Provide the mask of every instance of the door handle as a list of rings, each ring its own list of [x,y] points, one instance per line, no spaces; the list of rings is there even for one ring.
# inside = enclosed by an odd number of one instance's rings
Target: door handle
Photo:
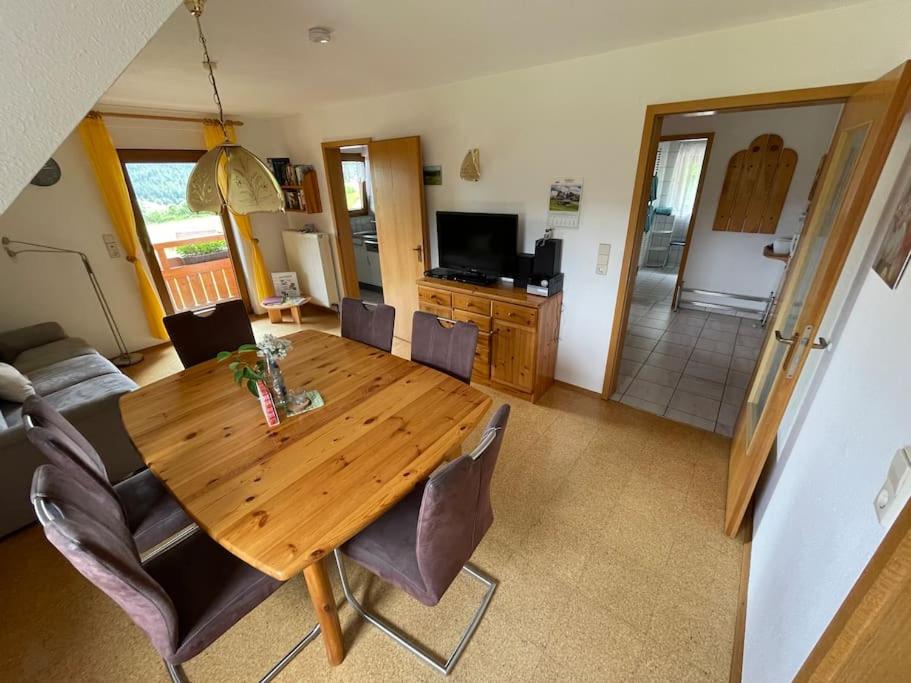
[[[419,262],[423,262],[423,245],[419,245],[414,248],[413,247],[413,251],[417,252],[418,263]]]
[[[792,379],[796,374],[803,355],[802,351],[806,348],[819,350],[828,348],[829,342],[825,338],[819,337],[817,342],[811,342],[814,329],[813,325],[806,325],[798,339],[797,334],[790,338],[785,338],[776,330],[776,340],[791,347],[788,351],[784,361],[785,375],[786,379]]]

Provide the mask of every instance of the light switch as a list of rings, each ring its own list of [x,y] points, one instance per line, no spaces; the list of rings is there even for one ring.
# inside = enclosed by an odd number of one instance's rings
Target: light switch
[[[911,494],[911,446],[907,446],[896,451],[890,464],[885,483],[874,500],[874,507],[880,524],[885,528],[889,528]]]
[[[602,276],[607,274],[610,252],[610,244],[601,243],[599,246],[596,267],[596,274]]]

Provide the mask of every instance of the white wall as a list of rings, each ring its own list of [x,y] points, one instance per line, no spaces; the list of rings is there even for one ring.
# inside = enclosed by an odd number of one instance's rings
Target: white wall
[[[777,288],[783,271],[783,263],[762,256],[762,248],[771,242],[774,236],[792,236],[802,229],[801,217],[808,205],[807,199],[821,158],[826,152],[842,106],[837,104],[746,112],[736,112],[704,117],[667,117],[662,128],[662,134],[715,132],[714,138],[684,278],[686,287],[764,297]],[[798,152],[798,160],[775,235],[714,231],[713,224],[729,160],[737,151],[748,148],[753,139],[765,133],[775,133],[783,138],[785,146]]]
[[[0,177],[0,214],[4,211],[99,97],[111,84],[181,2],[177,0],[134,0],[130,2],[111,2],[107,0],[82,0],[68,3],[25,0],[4,0],[0,5],[0,147],[3,155]]]
[[[592,390],[601,389],[645,106],[650,103],[857,81],[876,77],[911,55],[905,28],[911,20],[911,4],[888,2],[846,8],[669,41],[407,93],[316,108],[286,122],[291,151],[302,161],[320,159],[320,141],[365,136],[377,138],[421,134],[425,163],[443,166],[443,186],[427,187],[427,205],[432,234],[434,211],[448,209],[519,212],[523,247],[528,250],[544,228],[548,184],[557,175],[582,176],[585,180],[581,229],[560,231],[557,236],[564,238],[565,304],[556,377]],[[458,169],[465,152],[479,146],[483,178],[477,184],[458,180]],[[598,242],[610,243],[613,247],[607,277],[595,275]],[[328,212],[315,219],[323,231],[332,229]],[[323,172],[319,177],[326,197]]]
[[[115,233],[77,133],[69,135],[53,155],[61,166],[62,176],[56,185],[44,188],[28,185],[0,217],[0,234],[15,239],[47,243],[86,252],[96,272],[127,343],[131,349],[139,349],[161,342],[149,334],[139,298],[133,267],[123,259],[111,259],[104,248],[102,234]],[[83,337],[107,355],[115,354],[115,346],[78,257],[25,254],[13,261],[0,252],[0,290],[7,294],[0,298],[0,329],[4,330],[50,320],[60,321],[69,334]],[[205,149],[201,126],[196,124],[131,120],[111,117],[106,120],[114,143],[119,148],[170,149]],[[282,214],[255,214],[252,218],[254,234],[258,236],[267,266],[271,270],[285,270],[287,266],[279,232],[287,226],[287,220]],[[261,156],[288,156],[279,130],[271,120],[245,119],[245,125],[237,130],[239,141]],[[249,291],[254,291],[250,283],[248,250],[244,248],[241,255],[245,266]]]

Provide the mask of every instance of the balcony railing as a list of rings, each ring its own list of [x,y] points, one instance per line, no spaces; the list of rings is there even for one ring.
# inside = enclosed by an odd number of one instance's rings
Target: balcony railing
[[[217,302],[240,297],[239,288],[232,261],[229,257],[194,263],[184,264],[181,258],[167,255],[165,250],[184,245],[213,241],[218,236],[210,235],[193,238],[158,243],[153,245],[163,278],[172,302],[175,312],[190,310],[212,305]]]

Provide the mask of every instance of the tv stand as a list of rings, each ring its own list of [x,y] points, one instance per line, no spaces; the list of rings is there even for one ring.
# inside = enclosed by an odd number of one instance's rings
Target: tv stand
[[[469,271],[463,271],[446,268],[435,268],[425,272],[425,276],[443,280],[460,282],[479,285],[489,285],[495,282],[496,278],[481,273]]]

